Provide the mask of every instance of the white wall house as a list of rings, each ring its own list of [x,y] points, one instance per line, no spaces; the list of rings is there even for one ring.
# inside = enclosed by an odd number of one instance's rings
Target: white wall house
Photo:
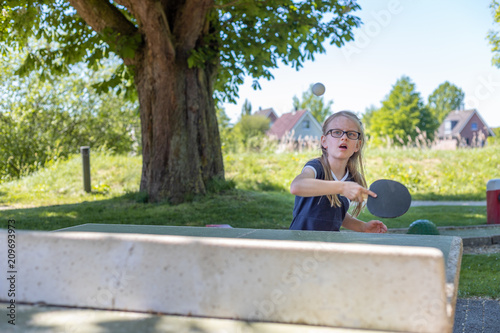
[[[293,140],[296,140],[309,138],[310,139],[319,140],[322,134],[322,127],[309,110],[298,110],[284,114],[274,122],[267,133],[269,136],[273,136],[280,140],[285,137],[289,139],[289,135],[293,135]]]

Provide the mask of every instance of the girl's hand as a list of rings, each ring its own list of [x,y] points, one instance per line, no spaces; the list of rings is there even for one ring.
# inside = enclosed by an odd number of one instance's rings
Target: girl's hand
[[[367,199],[369,195],[373,197],[377,197],[376,193],[373,192],[363,187],[357,183],[355,182],[350,181],[348,182],[343,182],[344,187],[342,195],[349,199],[349,200],[358,202],[362,202]]]
[[[378,220],[371,220],[365,224],[365,228],[364,232],[369,233],[386,233],[387,231],[387,226],[382,222]]]

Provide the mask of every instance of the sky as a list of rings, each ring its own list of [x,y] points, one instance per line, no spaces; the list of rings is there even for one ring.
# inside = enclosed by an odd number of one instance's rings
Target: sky
[[[326,53],[316,55],[315,60],[306,62],[299,71],[284,65],[272,71],[275,80],[259,79],[262,90],[254,90],[251,86],[252,78],[247,78],[240,88],[237,104],[225,103],[223,107],[233,123],[238,121],[244,101],[248,99],[254,112],[261,108],[273,108],[278,115],[292,111],[294,96],[300,97],[313,83],[322,82],[325,86],[324,102],[333,101],[332,111],[351,110],[363,114],[368,107],[374,106],[379,108],[399,78],[408,75],[425,104],[429,95],[441,84],[447,81],[462,89],[465,94],[464,103],[465,109],[477,109],[489,127],[500,127],[500,69],[491,64],[492,52],[486,37],[490,29],[500,30],[500,25],[495,26],[490,8],[490,0],[358,0],[362,9],[354,12],[364,23],[354,31],[354,40],[340,48],[325,43]]]

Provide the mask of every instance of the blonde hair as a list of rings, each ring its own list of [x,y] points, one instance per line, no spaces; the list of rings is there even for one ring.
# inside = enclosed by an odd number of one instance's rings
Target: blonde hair
[[[326,133],[329,129],[328,127],[329,123],[338,117],[345,117],[353,121],[358,126],[358,130],[361,134],[359,138],[359,150],[350,157],[347,164],[347,168],[354,181],[360,185],[366,188],[367,184],[364,176],[363,155],[362,153],[365,141],[364,131],[362,123],[355,113],[348,111],[340,111],[333,114],[326,119],[322,127],[323,135],[326,135]],[[328,161],[328,152],[321,144],[322,155],[319,159],[323,167],[325,176],[325,180],[334,180],[329,162]],[[340,207],[341,203],[338,195],[331,195],[330,193],[327,197],[331,204],[331,206]],[[355,217],[359,215],[364,206],[364,203],[357,203],[352,213]]]

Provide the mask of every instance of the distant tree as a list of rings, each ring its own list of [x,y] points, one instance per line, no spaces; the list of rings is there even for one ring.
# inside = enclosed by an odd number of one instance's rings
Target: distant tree
[[[20,77],[12,73],[17,66],[18,55],[12,53],[12,56],[4,56],[0,65],[0,77],[4,78],[0,84],[0,164],[0,181],[25,176],[50,162],[77,153],[80,146],[89,146],[94,150],[102,149],[119,153],[140,152],[140,127],[138,109],[138,104],[127,99],[123,95],[112,92],[101,94],[97,93],[93,87],[93,83],[109,74],[104,69],[89,76],[77,70],[72,74],[54,80],[48,79],[42,80],[34,73],[25,77]]]
[[[460,109],[464,99],[465,94],[462,89],[447,81],[438,86],[438,87],[428,98],[428,107],[432,114],[437,119],[438,123],[442,123],[442,122],[448,114],[451,111]]]
[[[489,145],[500,145],[500,127],[495,127],[497,128],[489,128],[493,131],[494,135],[495,136],[489,136],[487,139],[488,146]]]
[[[217,117],[218,121],[219,131],[223,131],[226,130],[231,127],[230,121],[231,121],[230,117],[227,115],[224,108],[218,105],[216,108]]]
[[[221,139],[221,147],[223,152],[229,149],[233,146],[234,138],[233,132],[233,128],[230,123],[231,119],[226,113],[224,108],[218,105],[216,108],[218,123],[219,131]]]
[[[247,115],[251,115],[252,111],[252,105],[246,98],[242,106],[241,116]]]
[[[250,143],[251,139],[258,140],[264,137],[266,132],[269,128],[270,121],[267,117],[259,115],[243,115],[240,120],[234,127],[234,134],[236,138],[240,141],[243,147],[248,148]]]
[[[296,96],[293,97],[293,106],[296,110],[303,109],[309,110],[319,123],[322,124],[325,119],[332,113],[331,107],[333,103],[333,101],[324,102],[323,96],[317,96],[312,93],[312,83],[307,91],[302,92],[302,101]]]
[[[491,50],[493,54],[492,61],[493,64],[500,68],[500,31],[490,30],[488,33],[487,38],[491,46]],[[497,27],[500,27],[500,1],[496,0],[492,0],[490,7],[492,11],[492,15],[495,23],[496,23]]]
[[[425,107],[420,95],[415,89],[415,85],[408,76],[402,76],[396,83],[387,97],[382,103],[382,107],[371,114],[369,125],[369,132],[372,138],[375,143],[380,143],[387,137],[392,140],[395,144],[405,145],[414,140],[421,133],[425,132],[428,138],[432,140],[434,136],[434,133],[438,126],[436,119],[434,118],[427,107]]]
[[[371,126],[371,122],[373,117],[373,115],[378,109],[373,105],[369,106],[371,107],[366,108],[364,113],[363,114],[361,119],[367,135],[370,135],[369,131]]]

